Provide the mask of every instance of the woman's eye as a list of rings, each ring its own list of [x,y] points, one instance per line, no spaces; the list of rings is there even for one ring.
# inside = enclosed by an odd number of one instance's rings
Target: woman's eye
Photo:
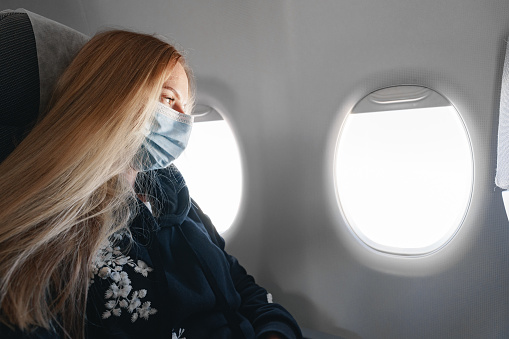
[[[174,98],[170,97],[163,97],[163,103],[170,104],[170,105],[174,103],[173,102],[176,100]]]

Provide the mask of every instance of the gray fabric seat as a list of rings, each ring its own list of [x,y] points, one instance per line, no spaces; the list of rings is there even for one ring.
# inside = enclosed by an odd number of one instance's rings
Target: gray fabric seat
[[[43,113],[57,79],[83,44],[87,41],[88,37],[68,27],[23,9],[17,10],[5,10],[0,12],[0,96],[1,100],[0,109],[0,162],[4,160],[23,139],[36,122],[40,114]]]

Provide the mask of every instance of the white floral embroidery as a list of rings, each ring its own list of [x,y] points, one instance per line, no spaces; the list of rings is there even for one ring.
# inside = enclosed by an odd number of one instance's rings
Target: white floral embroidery
[[[106,304],[105,302],[106,311],[102,313],[102,318],[105,319],[113,315],[119,317],[122,313],[122,309],[127,310],[131,315],[131,321],[135,322],[139,317],[148,320],[149,316],[157,313],[157,309],[151,307],[151,301],[146,301],[142,303],[141,299],[145,298],[147,294],[147,290],[143,289],[136,291],[132,291],[132,285],[127,273],[123,270],[123,266],[127,265],[134,268],[134,271],[147,277],[149,272],[154,271],[143,261],[138,259],[136,264],[129,256],[125,256],[121,251],[119,247],[113,247],[112,243],[108,242],[98,253],[92,265],[92,274],[98,276],[102,279],[109,279],[113,282],[105,293]],[[121,240],[123,235],[115,234],[114,239]]]
[[[134,269],[137,273],[141,273],[144,277],[147,277],[148,273],[152,271],[153,269],[147,266],[143,261],[139,260],[138,259],[137,265]]]
[[[267,293],[267,302],[269,303],[273,303],[273,297],[271,293]]]
[[[177,334],[173,329],[172,331],[172,335],[171,339],[186,339],[186,337],[182,337],[183,334],[185,330],[183,329],[179,329],[178,336]]]

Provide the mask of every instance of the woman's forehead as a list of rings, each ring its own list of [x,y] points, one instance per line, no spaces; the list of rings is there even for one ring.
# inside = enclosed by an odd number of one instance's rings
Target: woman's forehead
[[[187,74],[184,68],[181,63],[177,63],[169,76],[162,87],[171,89],[176,92],[176,93],[179,98],[183,103],[187,103],[189,96],[189,84]]]

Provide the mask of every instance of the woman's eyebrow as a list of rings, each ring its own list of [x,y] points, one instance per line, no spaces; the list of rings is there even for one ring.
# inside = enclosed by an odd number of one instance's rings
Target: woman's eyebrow
[[[163,85],[163,88],[166,89],[170,90],[171,91],[176,95],[177,99],[181,100],[181,97],[179,93],[172,87],[168,85]]]

